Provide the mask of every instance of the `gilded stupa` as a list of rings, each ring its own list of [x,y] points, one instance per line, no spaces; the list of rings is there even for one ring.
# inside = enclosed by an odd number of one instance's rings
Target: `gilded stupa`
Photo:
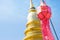
[[[26,29],[25,32],[25,36],[24,40],[43,40],[42,32],[41,28],[41,24],[40,21],[37,16],[37,12],[33,4],[32,0],[30,0],[30,6],[29,13],[27,19]]]

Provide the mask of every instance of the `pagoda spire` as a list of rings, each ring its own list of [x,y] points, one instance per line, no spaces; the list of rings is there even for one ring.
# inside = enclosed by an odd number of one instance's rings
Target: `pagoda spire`
[[[29,13],[32,12],[36,12],[36,10],[33,4],[32,0],[30,0],[30,6]]]
[[[30,0],[30,8],[34,7],[32,0]]]

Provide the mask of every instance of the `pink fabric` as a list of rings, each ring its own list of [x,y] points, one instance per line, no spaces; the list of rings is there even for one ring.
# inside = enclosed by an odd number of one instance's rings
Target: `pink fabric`
[[[43,40],[54,40],[54,38],[50,29],[49,20],[51,16],[51,9],[47,6],[41,6],[41,12],[39,12],[38,17],[42,22],[42,30],[43,36]]]

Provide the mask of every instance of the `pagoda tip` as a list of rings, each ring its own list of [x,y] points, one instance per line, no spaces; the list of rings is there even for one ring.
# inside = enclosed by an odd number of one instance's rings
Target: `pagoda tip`
[[[34,7],[33,4],[32,0],[30,0],[30,8]]]

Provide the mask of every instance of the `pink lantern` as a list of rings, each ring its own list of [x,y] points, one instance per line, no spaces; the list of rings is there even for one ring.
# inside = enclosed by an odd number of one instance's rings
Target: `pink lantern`
[[[54,40],[54,38],[50,29],[49,21],[51,16],[51,11],[50,7],[46,6],[48,5],[42,5],[44,6],[40,6],[41,11],[38,13],[38,18],[41,20],[42,24],[42,30],[43,36],[43,40]],[[45,2],[44,1],[44,3],[45,3]]]

